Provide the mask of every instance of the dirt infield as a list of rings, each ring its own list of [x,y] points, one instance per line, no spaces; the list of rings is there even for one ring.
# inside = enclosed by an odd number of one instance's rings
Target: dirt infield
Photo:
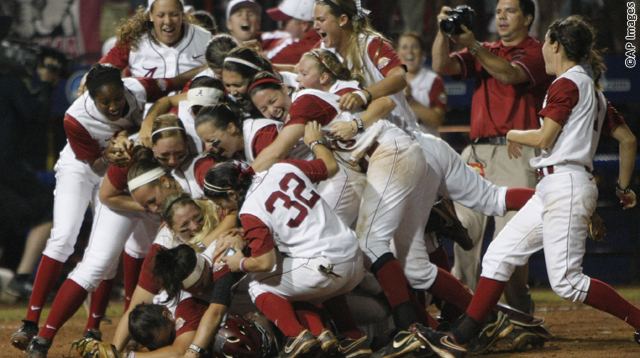
[[[561,301],[548,290],[536,290],[533,295],[537,303],[537,316],[544,318],[548,328],[556,337],[541,349],[522,353],[518,352],[498,351],[483,356],[487,357],[560,357],[599,358],[640,357],[640,346],[633,342],[633,330],[622,321],[584,305]],[[0,357],[20,357],[21,353],[8,344],[9,335],[19,326],[25,305],[0,305]],[[86,319],[86,314],[82,309],[60,330],[48,357],[73,357],[69,352],[70,343],[82,333]],[[113,306],[118,306],[109,309],[108,316],[114,317],[112,324],[103,324],[102,329],[106,339],[111,339],[121,310],[120,304],[114,302]],[[622,295],[631,300],[636,306],[640,305],[640,288],[626,288],[621,291]]]

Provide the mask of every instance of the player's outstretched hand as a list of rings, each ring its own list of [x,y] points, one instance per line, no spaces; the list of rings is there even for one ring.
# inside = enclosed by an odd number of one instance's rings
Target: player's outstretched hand
[[[626,191],[616,190],[616,194],[619,199],[623,209],[625,210],[628,209],[635,207],[637,200],[635,192],[630,189]]]
[[[232,272],[238,272],[242,271],[240,267],[240,263],[241,259],[245,257],[242,251],[236,251],[233,255],[229,256],[226,256],[222,257],[220,261],[228,266],[229,270]]]
[[[306,124],[305,129],[303,141],[307,146],[316,141],[322,141],[323,137],[322,131],[319,123],[315,121],[311,121]]]

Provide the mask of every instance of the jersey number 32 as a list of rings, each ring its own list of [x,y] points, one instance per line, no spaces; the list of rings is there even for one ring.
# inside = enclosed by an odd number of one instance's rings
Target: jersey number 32
[[[309,210],[313,208],[320,198],[319,194],[313,190],[309,190],[310,195],[309,199],[303,196],[303,192],[307,187],[303,179],[293,173],[287,173],[279,183],[280,191],[273,192],[268,198],[265,204],[266,208],[269,213],[274,213],[276,201],[282,201],[282,206],[289,210],[293,209],[297,211],[297,214],[287,222],[287,226],[294,228],[298,227],[308,215]],[[287,193],[293,184],[293,199]]]

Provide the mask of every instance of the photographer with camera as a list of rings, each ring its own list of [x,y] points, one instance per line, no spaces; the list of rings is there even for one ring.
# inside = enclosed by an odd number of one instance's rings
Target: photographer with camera
[[[469,6],[459,6],[455,10],[444,6],[438,16],[439,28],[432,47],[433,69],[440,74],[476,79],[471,105],[470,134],[471,144],[462,151],[462,158],[487,179],[497,185],[525,187],[533,187],[537,181],[528,161],[535,156],[534,149],[527,147],[522,148],[519,156],[513,157],[508,153],[506,135],[510,129],[534,129],[539,127],[537,112],[541,107],[545,92],[551,78],[546,75],[540,42],[527,34],[534,19],[535,6],[533,0],[498,0],[496,8],[496,25],[499,38],[496,42],[482,43],[477,40],[472,30],[474,12]],[[456,204],[456,212],[476,244],[471,251],[465,251],[456,245],[454,249],[455,259],[453,274],[477,292],[483,289],[476,286],[479,274],[481,246],[487,217]],[[533,304],[527,286],[528,266],[518,268],[507,285],[505,296],[508,304],[525,312],[533,312]],[[510,212],[503,217],[495,217],[495,237],[516,212]],[[451,54],[450,41],[464,49]]]

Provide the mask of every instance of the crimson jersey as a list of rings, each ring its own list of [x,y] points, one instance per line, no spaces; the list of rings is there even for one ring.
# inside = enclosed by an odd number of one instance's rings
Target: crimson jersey
[[[461,78],[476,78],[477,80],[473,95],[471,107],[471,128],[470,135],[472,139],[497,136],[505,136],[510,129],[534,129],[539,127],[537,116],[537,112],[541,107],[546,90],[552,78],[546,74],[541,48],[542,44],[530,36],[517,45],[508,47],[503,45],[501,41],[482,44],[485,48],[495,55],[523,68],[529,77],[529,82],[513,85],[502,83],[488,73],[474,56],[469,53],[467,49],[450,55],[459,60],[462,71]]]
[[[242,131],[244,143],[244,153],[246,161],[250,163],[253,162],[260,152],[274,141],[283,125],[282,122],[269,119],[245,119],[243,122],[243,126]]]
[[[252,256],[259,256],[271,250],[275,245],[282,254],[295,258],[308,258],[325,257],[333,263],[339,263],[351,260],[356,254],[358,247],[356,236],[331,209],[316,191],[314,183],[327,178],[326,167],[321,160],[306,161],[296,160],[290,160],[274,164],[270,169],[255,174],[239,214],[246,238],[249,242]]]

